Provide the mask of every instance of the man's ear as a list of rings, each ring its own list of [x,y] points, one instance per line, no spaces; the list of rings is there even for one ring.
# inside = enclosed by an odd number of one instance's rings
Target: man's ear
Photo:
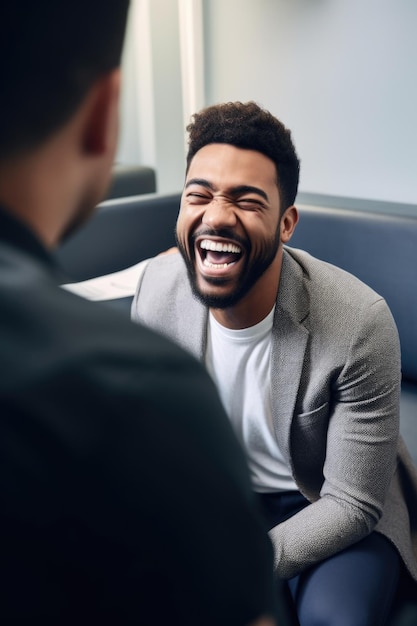
[[[281,242],[286,243],[290,240],[295,229],[299,217],[297,208],[295,206],[291,206],[286,209],[281,219],[280,225],[281,233]]]
[[[91,89],[86,106],[86,114],[84,122],[83,143],[83,149],[86,154],[94,155],[98,156],[103,154],[114,147],[114,143],[117,142],[120,84],[120,69],[115,69],[98,80]]]

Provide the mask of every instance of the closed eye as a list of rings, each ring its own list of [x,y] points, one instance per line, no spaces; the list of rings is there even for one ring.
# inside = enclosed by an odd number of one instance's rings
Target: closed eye
[[[187,200],[192,204],[202,204],[206,202],[210,201],[210,197],[205,194],[196,192],[190,192],[186,194],[186,196]]]
[[[265,204],[261,201],[257,199],[251,198],[243,198],[237,200],[236,203],[241,209],[248,210],[256,210],[263,209],[265,208]]]

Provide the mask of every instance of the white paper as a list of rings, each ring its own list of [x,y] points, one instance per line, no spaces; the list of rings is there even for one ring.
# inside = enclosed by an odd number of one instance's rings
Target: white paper
[[[97,301],[117,299],[135,295],[137,284],[141,275],[150,259],[146,259],[136,264],[123,270],[98,277],[76,283],[71,283],[60,285],[65,289],[89,300]]]

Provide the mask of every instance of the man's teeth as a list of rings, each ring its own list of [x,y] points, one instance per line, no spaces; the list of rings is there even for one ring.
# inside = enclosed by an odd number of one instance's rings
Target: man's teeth
[[[225,243],[217,242],[209,240],[203,240],[200,245],[201,248],[204,249],[216,252],[240,253],[241,251],[240,247],[235,244],[229,243]],[[228,264],[223,264],[226,266]]]
[[[207,259],[204,259],[203,262],[204,265],[211,268],[217,268],[215,269],[223,268],[227,268],[227,267],[232,264],[225,263],[221,264],[216,264],[208,262]]]

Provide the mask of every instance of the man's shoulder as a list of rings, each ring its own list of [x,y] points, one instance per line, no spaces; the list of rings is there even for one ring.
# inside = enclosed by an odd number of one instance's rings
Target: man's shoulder
[[[174,316],[183,308],[188,306],[194,300],[187,274],[185,263],[179,253],[172,253],[152,258],[147,265],[137,286],[132,306],[132,318],[151,323],[155,315]]]
[[[0,359],[7,378],[16,380],[20,376],[39,380],[65,372],[77,379],[97,369],[103,371],[118,367],[120,372],[129,373],[154,370],[157,374],[158,364],[163,362],[173,367],[192,366],[189,355],[172,342],[163,338],[149,328],[133,323],[121,312],[113,309],[104,302],[90,302],[63,289],[45,274],[39,273],[36,281],[26,282],[18,288],[0,283],[0,293],[3,305],[0,314],[1,325],[0,334],[1,342]]]
[[[284,263],[286,268],[283,275],[281,299],[292,298],[293,292],[298,294],[296,299],[298,310],[309,314],[306,323],[318,337],[322,328],[322,336],[329,338],[333,337],[333,341],[340,344],[343,335],[350,343],[353,331],[371,336],[371,329],[378,329],[376,333],[390,339],[392,350],[397,351],[398,335],[394,318],[388,305],[383,296],[352,274],[334,265],[316,258],[303,250],[287,248]]]
[[[286,247],[286,251],[291,260],[295,261],[308,281],[309,285],[309,290],[311,295],[317,294],[323,297],[327,295],[334,300],[338,298],[345,300],[351,301],[353,295],[359,296],[367,301],[372,302],[384,299],[375,290],[365,283],[358,277],[340,267],[320,259],[303,250],[299,249]]]
[[[142,280],[139,286],[140,290],[144,290],[148,288],[152,285],[152,281],[157,280],[158,282],[153,285],[153,289],[166,288],[170,286],[175,285],[183,280],[187,273],[185,264],[179,252],[175,252],[167,254],[160,254],[150,259],[144,272]]]
[[[202,341],[207,314],[207,310],[193,294],[184,261],[178,252],[156,257],[149,262],[137,287],[131,310],[132,320],[136,321],[152,328],[173,340],[196,356],[201,357]]]

